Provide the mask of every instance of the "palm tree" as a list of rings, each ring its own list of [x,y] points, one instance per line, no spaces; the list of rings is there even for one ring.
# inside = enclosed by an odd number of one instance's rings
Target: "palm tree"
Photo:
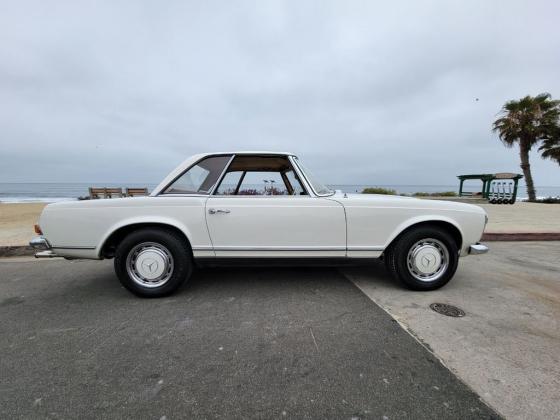
[[[529,153],[532,147],[541,141],[547,142],[554,141],[560,133],[559,119],[560,115],[560,101],[552,100],[549,93],[541,93],[535,97],[527,96],[518,100],[512,100],[505,103],[500,112],[501,116],[493,124],[493,131],[498,133],[500,139],[506,147],[513,147],[517,142],[519,146],[521,166],[525,179],[529,201],[536,201],[536,194],[530,168]]]
[[[544,140],[539,150],[544,158],[548,158],[557,161],[560,166],[560,132],[556,138],[551,138]]]

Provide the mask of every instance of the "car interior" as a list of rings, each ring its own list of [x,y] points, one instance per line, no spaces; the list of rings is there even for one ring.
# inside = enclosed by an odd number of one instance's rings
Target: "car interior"
[[[306,191],[294,170],[288,158],[283,156],[236,156],[228,168],[227,171],[215,192],[216,195],[307,195]]]

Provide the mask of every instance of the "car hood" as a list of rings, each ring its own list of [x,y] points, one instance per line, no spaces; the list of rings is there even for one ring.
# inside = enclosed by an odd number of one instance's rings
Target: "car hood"
[[[346,193],[337,190],[330,198],[335,200],[346,206],[382,207],[415,208],[457,211],[461,211],[486,214],[485,210],[481,207],[476,205],[453,201],[425,199],[405,196],[374,194]]]

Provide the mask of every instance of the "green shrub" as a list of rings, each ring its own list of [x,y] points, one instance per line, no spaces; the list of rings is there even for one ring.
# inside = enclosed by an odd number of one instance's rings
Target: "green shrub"
[[[435,192],[431,193],[425,192],[417,192],[413,194],[413,196],[418,197],[456,197],[457,193],[453,191],[445,191],[443,192]]]
[[[363,189],[362,194],[378,194],[391,195],[395,195],[397,194],[396,190],[383,188],[379,187],[369,187]]]

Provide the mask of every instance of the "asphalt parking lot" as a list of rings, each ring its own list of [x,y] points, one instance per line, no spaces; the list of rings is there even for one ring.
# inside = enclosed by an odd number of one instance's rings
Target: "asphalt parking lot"
[[[154,300],[136,298],[121,287],[114,276],[111,262],[49,260],[41,261],[25,258],[0,261],[0,418],[327,418],[355,419],[368,418],[498,418],[496,414],[394,320],[334,268],[295,269],[208,269],[196,272],[191,282],[172,297]]]

